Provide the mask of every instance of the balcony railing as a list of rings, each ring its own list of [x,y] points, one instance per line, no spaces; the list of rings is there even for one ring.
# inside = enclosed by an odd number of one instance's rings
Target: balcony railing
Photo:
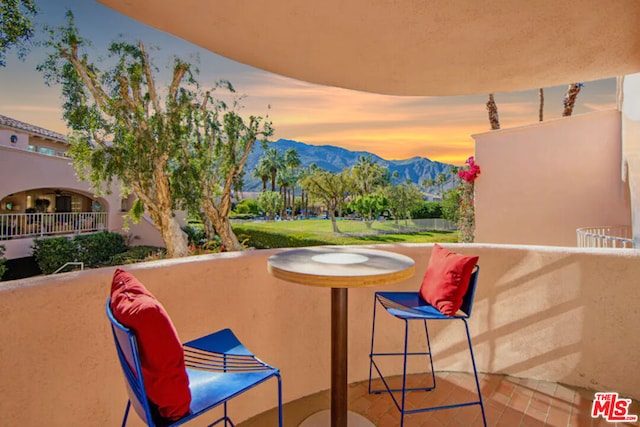
[[[106,212],[73,212],[71,213],[30,213],[0,214],[0,240],[5,240],[19,238],[24,238],[41,237],[53,235],[87,233],[101,231],[107,229],[107,225],[108,217]]]
[[[578,247],[605,248],[634,248],[631,228],[627,226],[601,226],[599,227],[585,227],[577,229],[577,235]]]

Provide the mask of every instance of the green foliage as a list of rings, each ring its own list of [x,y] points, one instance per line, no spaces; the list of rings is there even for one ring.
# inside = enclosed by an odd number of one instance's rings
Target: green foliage
[[[188,241],[188,245],[202,245],[206,240],[206,236],[202,224],[198,225],[193,224],[189,224],[181,229],[187,234]]]
[[[51,274],[68,262],[83,262],[85,266],[90,268],[110,265],[110,258],[126,250],[125,240],[123,236],[117,233],[104,231],[99,233],[81,235],[77,235],[72,238],[63,237],[40,239],[34,240],[33,255],[41,271],[45,274]]]
[[[74,236],[73,241],[77,248],[76,260],[84,263],[85,267],[93,268],[105,265],[109,265],[109,260],[114,256],[127,250],[124,237],[117,233],[104,231],[99,233]]]
[[[330,232],[331,225],[329,221],[315,220],[296,220],[298,221],[266,222],[259,222],[236,224],[233,227],[238,236],[248,236],[247,245],[259,249],[289,247],[299,247],[323,245],[351,245],[397,243],[410,243],[457,242],[457,233],[448,231],[403,233],[392,232],[388,229],[380,234],[360,234],[356,230],[365,231],[365,227],[362,221],[342,221],[345,229],[349,229],[351,234],[336,234]],[[388,228],[394,225],[388,223],[375,223],[380,226]]]
[[[235,208],[236,213],[245,213],[259,215],[261,212],[258,201],[254,199],[244,199],[236,204],[236,210]]]
[[[267,217],[272,218],[278,212],[280,207],[282,204],[282,199],[281,195],[277,192],[271,191],[265,191],[260,194],[258,200],[258,204],[259,208],[263,211]]]
[[[4,254],[5,248],[4,246],[0,245],[0,280],[2,280],[2,278],[7,269],[8,268],[4,265],[6,262],[6,258],[4,258]]]
[[[56,238],[35,239],[33,243],[33,255],[40,269],[45,275],[54,273],[59,268],[68,262],[73,262],[77,261],[78,251],[76,246],[71,239],[64,237],[54,237]]]
[[[349,196],[352,182],[346,169],[341,173],[334,173],[316,168],[310,170],[308,174],[301,180],[301,186],[308,194],[312,200],[320,202],[326,207],[332,220],[335,225],[335,210],[341,210],[345,205],[345,199]],[[338,230],[334,225],[334,231]]]
[[[442,210],[442,206],[441,202],[430,201],[426,201],[412,210],[411,211],[411,218],[415,219],[434,218],[443,218]]]
[[[363,196],[373,193],[377,187],[387,185],[390,181],[389,169],[377,163],[369,156],[362,155],[358,160],[357,164],[352,167],[350,176],[356,194]]]
[[[249,210],[249,206],[242,204],[238,204],[234,209],[234,213],[242,215],[243,214],[249,214],[250,208]]]
[[[108,191],[114,178],[125,184],[124,193],[134,191],[138,199],[129,214],[135,221],[143,211],[149,215],[160,232],[168,249],[168,257],[187,255],[186,243],[174,232],[178,226],[172,213],[177,208],[205,215],[231,251],[239,248],[228,223],[231,206],[231,192],[242,188],[243,168],[256,141],[266,144],[273,132],[270,121],[258,116],[242,117],[238,112],[240,108],[232,84],[221,80],[206,90],[195,79],[197,70],[188,63],[175,58],[169,85],[162,88],[156,80],[155,69],[142,43],[114,42],[109,47],[109,59],[97,64],[90,59],[89,42],[80,36],[74,22],[73,14],[69,13],[67,26],[49,29],[49,57],[37,67],[44,75],[47,82],[62,85],[64,117],[74,133],[69,151],[79,176],[90,181],[96,190]],[[213,96],[213,92],[222,90],[234,97],[232,108]]]
[[[375,193],[373,194],[368,194],[363,196],[359,196],[351,201],[347,207],[358,213],[363,217],[367,224],[367,226],[379,216],[390,205],[388,200],[384,195]]]
[[[31,19],[39,12],[33,0],[2,0],[0,3],[0,67],[6,66],[6,57],[7,51],[13,47],[17,47],[18,57],[23,58],[27,51],[27,46],[28,42],[34,34],[34,28]]]
[[[134,246],[123,252],[112,257],[109,261],[108,265],[114,266],[134,263],[166,258],[166,249],[152,246]]]
[[[326,241],[309,237],[306,233],[281,233],[264,230],[259,230],[242,227],[241,225],[233,225],[234,231],[237,235],[245,237],[245,245],[251,247],[258,249],[264,249],[288,247],[301,247],[323,245],[327,244]]]
[[[447,220],[457,224],[459,220],[460,208],[459,210],[460,202],[460,192],[456,189],[446,191],[443,196],[443,200],[441,203],[442,213],[442,217]]]
[[[411,211],[423,204],[422,193],[417,185],[413,184],[401,184],[387,189],[387,196],[389,200],[389,209],[396,219],[410,219]]]
[[[252,214],[231,214],[230,217],[230,219],[237,220],[249,220],[254,219],[254,215]]]

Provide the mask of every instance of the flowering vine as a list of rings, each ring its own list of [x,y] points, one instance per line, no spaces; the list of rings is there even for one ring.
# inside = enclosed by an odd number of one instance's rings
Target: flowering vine
[[[458,241],[464,243],[469,243],[474,241],[475,220],[474,197],[474,183],[481,172],[480,167],[476,164],[473,155],[467,159],[466,164],[458,173],[458,176],[461,180],[458,187],[458,191],[460,196],[459,201],[459,219],[458,226],[459,234]]]

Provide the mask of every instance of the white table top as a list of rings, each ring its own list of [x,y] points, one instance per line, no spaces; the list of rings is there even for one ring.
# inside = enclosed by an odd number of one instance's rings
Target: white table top
[[[389,284],[399,282],[412,277],[415,271],[414,259],[406,256],[387,251],[345,246],[323,246],[288,250],[271,256],[268,260],[268,271],[274,276],[287,281],[313,286],[336,288],[363,287]]]

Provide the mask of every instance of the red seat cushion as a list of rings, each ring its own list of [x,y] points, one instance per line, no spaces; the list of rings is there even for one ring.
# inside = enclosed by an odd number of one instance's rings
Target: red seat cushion
[[[189,411],[191,396],[188,377],[185,368],[183,347],[175,329],[166,311],[157,299],[130,273],[117,269],[114,274],[112,283],[110,304],[113,315],[121,324],[129,328],[135,333],[139,349],[144,381],[148,399],[156,405],[160,416],[171,421],[184,417]]]
[[[479,258],[478,256],[466,256],[452,252],[435,243],[430,259],[420,290],[420,294],[423,299],[441,312],[446,315],[453,316],[461,308],[463,297],[467,290],[473,269]]]

